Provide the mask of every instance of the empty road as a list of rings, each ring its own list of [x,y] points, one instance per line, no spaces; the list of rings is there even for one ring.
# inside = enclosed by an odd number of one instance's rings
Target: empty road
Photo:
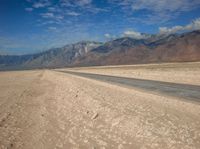
[[[128,87],[131,87],[140,89],[148,91],[155,93],[157,93],[169,96],[177,97],[191,101],[200,102],[200,86],[195,85],[183,84],[172,83],[159,81],[149,80],[139,79],[122,77],[112,76],[96,74],[86,73],[79,72],[65,71],[58,71],[74,75],[83,77],[97,80],[114,84],[121,85]]]

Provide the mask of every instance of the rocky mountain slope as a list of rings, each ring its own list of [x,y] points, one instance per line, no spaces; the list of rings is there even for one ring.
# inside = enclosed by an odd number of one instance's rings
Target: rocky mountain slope
[[[166,35],[149,35],[144,39],[136,39],[128,37],[119,38],[105,43],[93,42],[88,41],[67,45],[61,48],[50,49],[50,50],[41,53],[28,55],[16,56],[10,56],[0,55],[0,70],[9,69],[22,69],[45,68],[52,68],[72,66],[82,66],[105,65],[132,64],[146,63],[161,62],[172,62],[195,61],[200,61],[200,31],[194,31],[189,33]]]

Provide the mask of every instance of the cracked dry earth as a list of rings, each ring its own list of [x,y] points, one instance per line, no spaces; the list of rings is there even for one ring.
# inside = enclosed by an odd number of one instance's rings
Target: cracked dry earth
[[[115,149],[200,149],[200,105],[197,103],[192,103],[170,97],[166,97],[162,95],[156,95],[133,89],[124,88],[122,87],[58,72],[47,70],[36,71],[0,72],[0,149],[54,149]]]

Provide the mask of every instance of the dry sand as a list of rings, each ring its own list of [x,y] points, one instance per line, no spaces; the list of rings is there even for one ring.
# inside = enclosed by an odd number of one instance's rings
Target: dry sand
[[[0,149],[12,148],[23,149],[53,149],[57,148],[64,149],[95,149],[162,149],[200,149],[200,104],[185,102],[175,98],[165,97],[162,95],[156,95],[105,83],[58,72],[47,70],[40,71],[0,72]]]

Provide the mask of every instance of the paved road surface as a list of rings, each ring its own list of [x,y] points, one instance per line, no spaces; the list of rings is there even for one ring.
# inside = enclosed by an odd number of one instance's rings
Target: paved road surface
[[[181,84],[165,82],[160,81],[146,80],[141,79],[129,78],[113,76],[104,75],[87,73],[76,72],[68,71],[58,71],[66,73],[83,77],[97,80],[107,82],[125,86],[130,87],[132,87],[149,91],[156,93],[161,93],[161,94],[170,96],[177,97],[188,100],[198,102],[200,102],[200,86],[195,85]]]

